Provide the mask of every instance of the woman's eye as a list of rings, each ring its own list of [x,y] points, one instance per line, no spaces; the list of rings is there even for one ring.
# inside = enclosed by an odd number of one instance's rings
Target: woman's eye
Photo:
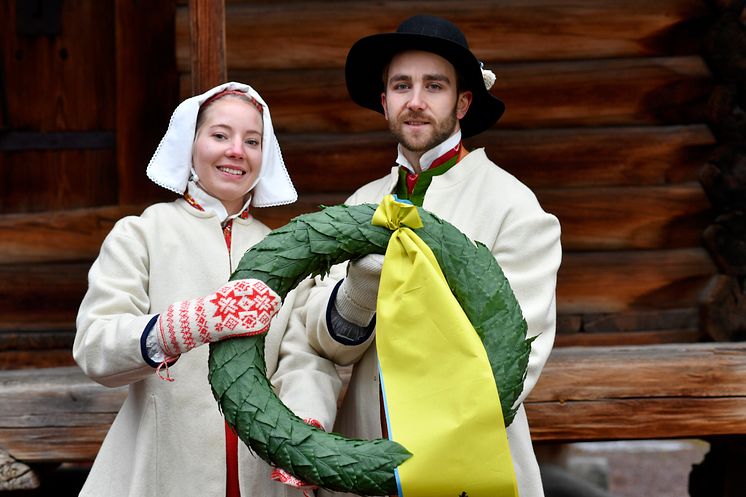
[[[260,144],[259,140],[255,139],[251,138],[253,139],[248,139],[244,142],[248,145],[253,146],[257,146]]]
[[[215,133],[214,132],[213,137],[219,140],[223,140],[227,138],[227,137],[225,134],[221,133]]]

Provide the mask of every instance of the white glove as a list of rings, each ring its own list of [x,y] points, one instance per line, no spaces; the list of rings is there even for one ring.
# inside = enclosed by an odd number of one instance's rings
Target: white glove
[[[348,266],[347,275],[341,284],[337,293],[334,305],[340,316],[349,322],[362,327],[368,326],[375,313],[381,271],[383,264],[384,256],[379,254],[370,254],[359,259],[351,261]]]
[[[271,320],[280,308],[281,298],[261,280],[247,279],[229,282],[213,294],[200,298],[174,303],[158,318],[156,332],[159,345],[168,357],[174,357],[203,344],[239,336],[249,336],[263,333],[268,331]]]

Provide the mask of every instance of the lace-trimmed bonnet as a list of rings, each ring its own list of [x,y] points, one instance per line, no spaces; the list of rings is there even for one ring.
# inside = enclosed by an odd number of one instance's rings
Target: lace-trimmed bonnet
[[[149,163],[146,172],[148,177],[158,185],[179,194],[183,194],[186,190],[192,169],[192,152],[197,116],[200,106],[212,96],[225,90],[237,90],[245,93],[261,104],[263,117],[262,154],[262,165],[258,181],[252,190],[251,205],[255,207],[268,207],[288,204],[297,201],[297,193],[286,169],[278,142],[275,135],[268,106],[257,92],[250,86],[235,82],[229,82],[213,88],[202,94],[186,99],[175,109],[166,132]]]

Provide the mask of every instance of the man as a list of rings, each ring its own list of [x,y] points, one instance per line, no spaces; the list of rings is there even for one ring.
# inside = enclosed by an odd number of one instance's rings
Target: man
[[[398,144],[397,164],[390,174],[357,190],[346,203],[378,203],[385,194],[396,193],[455,225],[471,239],[484,243],[492,252],[511,285],[528,324],[528,336],[537,337],[533,343],[523,392],[518,402],[522,402],[534,386],[551,349],[555,331],[555,283],[561,257],[559,224],[556,218],[542,210],[531,190],[489,160],[483,149],[466,152],[460,139],[478,134],[493,125],[503,113],[504,104],[487,91],[491,73],[483,71],[460,30],[446,19],[429,16],[415,16],[404,21],[395,32],[364,37],[352,46],[346,62],[346,83],[352,99],[360,105],[383,114]],[[375,308],[382,256],[367,256],[349,264],[345,279],[337,267],[330,277],[319,281],[303,310],[311,346],[340,365],[354,365],[349,385],[334,430],[352,438],[378,438],[383,435],[375,341]],[[537,462],[532,447],[525,412],[522,406],[507,431],[520,497],[541,497],[543,493]]]

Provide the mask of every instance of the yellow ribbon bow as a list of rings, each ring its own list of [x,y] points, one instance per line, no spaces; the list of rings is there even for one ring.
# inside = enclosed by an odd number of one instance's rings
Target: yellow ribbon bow
[[[517,497],[517,487],[497,388],[484,346],[451,291],[432,251],[412,230],[423,226],[415,205],[398,202],[389,194],[383,200],[373,216],[372,224],[394,230],[386,250],[378,296],[376,342],[389,436],[412,452],[413,456],[398,468],[396,474],[400,497]]]

